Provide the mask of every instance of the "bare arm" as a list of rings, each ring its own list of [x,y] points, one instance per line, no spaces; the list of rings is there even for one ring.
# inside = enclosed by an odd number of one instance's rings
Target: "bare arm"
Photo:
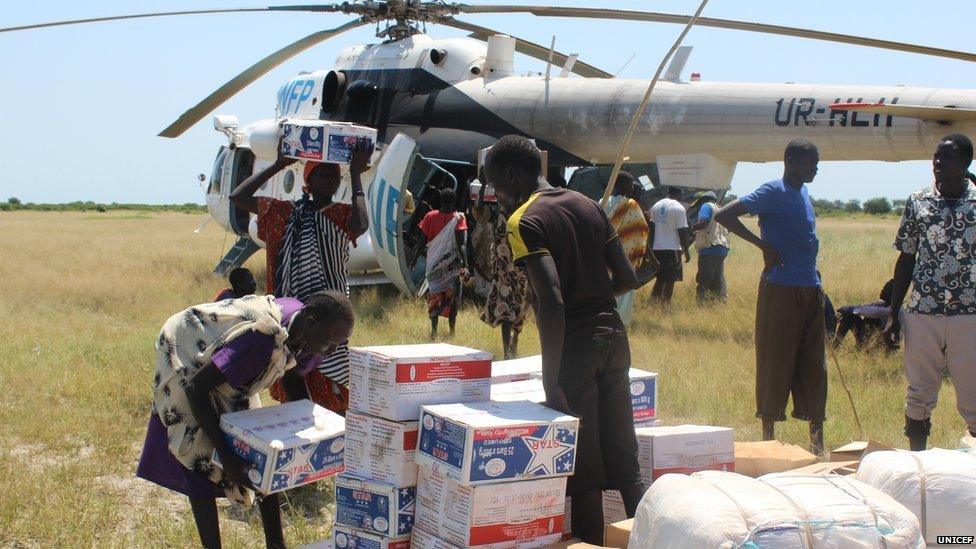
[[[546,406],[565,413],[571,412],[564,393],[558,384],[565,333],[565,307],[562,297],[559,279],[555,264],[551,256],[547,254],[534,254],[525,259],[525,265],[529,281],[536,298],[536,317],[542,351],[543,381],[547,401]]]
[[[216,387],[226,382],[226,378],[212,362],[199,370],[189,378],[185,390],[191,413],[199,426],[202,435],[207,437],[219,456],[225,476],[236,483],[246,485],[243,469],[243,461],[228,447],[219,427],[219,416],[214,406],[211,393]]]
[[[281,383],[289,402],[293,402],[297,400],[307,399],[311,399],[307,386],[303,377],[298,373],[296,368],[287,371],[281,379]]]
[[[243,181],[231,194],[229,198],[234,205],[253,214],[258,214],[257,199],[253,196],[261,186],[276,174],[289,165],[294,163],[296,160],[284,157],[279,157],[275,163],[252,175]]]
[[[727,228],[731,233],[756,246],[763,252],[765,267],[768,270],[774,265],[783,263],[778,250],[748,229],[740,220],[741,216],[748,214],[746,207],[740,200],[736,199],[720,209],[715,215],[716,222]]]
[[[894,280],[892,288],[890,317],[884,331],[884,335],[886,339],[893,343],[897,342],[900,336],[901,329],[899,317],[899,313],[910,286],[915,265],[916,259],[916,255],[902,252],[899,256],[894,269]]]
[[[636,273],[625,253],[619,238],[615,238],[606,244],[604,252],[606,263],[612,275],[611,279],[614,295],[618,297],[628,292],[637,288],[638,281]]]
[[[353,235],[357,237],[365,233],[368,229],[368,213],[361,178],[361,174],[368,169],[368,163],[373,151],[361,142],[356,147],[353,153],[350,164],[350,173],[352,196],[352,205],[351,216],[348,226]]]

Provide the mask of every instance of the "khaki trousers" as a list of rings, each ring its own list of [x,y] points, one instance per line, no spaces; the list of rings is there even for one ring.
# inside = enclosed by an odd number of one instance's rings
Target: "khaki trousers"
[[[922,314],[904,313],[902,325],[904,338],[904,369],[908,384],[905,413],[908,417],[918,420],[928,419],[936,406],[943,379],[943,371],[947,368],[956,390],[957,409],[971,431],[976,431],[976,315],[939,316]]]

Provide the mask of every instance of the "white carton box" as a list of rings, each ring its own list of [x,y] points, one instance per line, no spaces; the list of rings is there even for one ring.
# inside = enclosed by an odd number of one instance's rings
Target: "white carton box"
[[[377,482],[365,481],[344,475],[336,476],[335,487],[336,513],[336,523],[341,524],[384,536],[393,538],[408,535],[413,528],[416,493],[416,487],[397,487]]]
[[[603,515],[604,525],[612,524],[627,519],[626,510],[619,492],[615,490],[607,490],[602,493],[603,509]],[[572,498],[568,497],[566,498],[563,528],[563,540],[572,538],[571,531],[572,526],[571,521],[571,504]]]
[[[657,401],[657,382],[658,374],[633,368],[629,370],[631,401],[635,424],[652,422],[656,417]],[[508,402],[518,400],[526,400],[539,403],[545,403],[545,394],[540,373],[534,375],[533,379],[501,383],[492,380],[491,395],[492,400]]]
[[[528,357],[493,362],[492,367],[492,376],[491,380],[492,384],[508,383],[513,382],[531,379],[535,377],[541,377],[542,369],[542,364],[541,355],[536,355]]]
[[[493,383],[491,386],[491,400],[501,402],[527,401],[542,404],[546,401],[542,380],[539,378],[530,378],[532,379],[521,380],[503,383]]]
[[[345,456],[344,461],[346,473],[360,478],[378,481],[400,487],[417,485],[417,467],[415,461],[415,454],[419,432],[419,421],[397,422],[349,410],[346,416]]]
[[[411,537],[408,535],[395,538],[389,538],[344,525],[336,524],[333,529],[333,545],[335,549],[409,549],[411,546]]]
[[[664,474],[672,473],[689,474],[697,471],[708,470],[735,471],[733,429],[724,427],[685,425],[680,426],[640,427],[635,429],[639,448],[638,455],[642,478],[646,486]]]
[[[422,406],[421,433],[416,457],[417,463],[462,484],[471,485],[505,482],[516,480],[572,475],[575,469],[576,443],[579,420],[531,402],[488,402]]]
[[[513,545],[520,541],[538,540],[542,537],[557,542],[562,536],[566,478],[550,478],[477,486],[463,486],[425,467],[421,469],[417,493],[417,507],[416,522],[419,529],[432,534],[451,544],[463,547],[476,547],[499,544]]]
[[[543,547],[549,547],[558,542],[562,539],[555,536],[546,536],[530,540],[521,540],[517,542],[511,542],[492,544],[473,546],[468,546],[474,549],[531,549]],[[417,528],[413,531],[412,546],[413,549],[463,549],[434,535]]]
[[[629,374],[632,405],[635,423],[639,423],[651,421],[656,418],[657,402],[657,383],[658,375],[657,373],[631,368]]]
[[[491,353],[448,344],[423,344],[416,345],[382,346],[350,349],[350,406],[352,410],[396,421],[418,420],[421,405],[455,402],[471,402],[488,400],[490,395]]]
[[[260,494],[271,494],[317,481],[343,471],[344,418],[306,399],[275,406],[224,414],[220,416],[220,427],[232,450],[250,464],[248,478]]]
[[[369,150],[375,146],[377,133],[375,129],[349,123],[318,120],[289,119],[281,126],[281,152],[284,156],[301,160],[346,164],[350,162],[353,150],[357,143],[364,142]]]

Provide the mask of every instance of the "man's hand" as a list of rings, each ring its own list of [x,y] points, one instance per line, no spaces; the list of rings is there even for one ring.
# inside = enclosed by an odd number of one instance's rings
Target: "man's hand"
[[[564,392],[557,384],[551,387],[545,387],[546,401],[544,405],[552,409],[563,413],[572,415],[573,413],[569,405]]]
[[[368,165],[373,152],[373,147],[369,146],[365,140],[361,140],[354,146],[350,162],[350,173],[360,174],[368,170],[369,166]]]
[[[685,258],[685,263],[690,263],[691,259],[690,251],[689,249],[685,249],[683,253]]]
[[[892,309],[884,329],[883,334],[884,340],[892,345],[899,344],[901,328],[899,316],[900,309]]]
[[[764,264],[765,265],[764,270],[767,271],[771,270],[773,266],[783,266],[784,263],[778,250],[773,246],[767,242],[763,241],[763,244],[761,248],[763,254]]]

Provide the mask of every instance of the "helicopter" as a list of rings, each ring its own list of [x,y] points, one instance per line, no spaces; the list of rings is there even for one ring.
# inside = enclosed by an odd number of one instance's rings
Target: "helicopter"
[[[585,18],[687,24],[692,16],[629,10],[386,0],[379,1],[153,13],[45,23],[0,29],[6,33],[63,25],[152,17],[235,12],[308,12],[352,15],[352,21],[304,37],[258,61],[181,115],[158,135],[174,139],[212,113],[219,105],[275,67],[303,51],[357,27],[376,24],[378,43],[354,45],[342,50],[331,69],[298,74],[279,87],[273,120],[304,118],[349,122],[378,129],[378,144],[371,170],[363,175],[370,215],[370,232],[351,252],[349,271],[351,284],[391,283],[410,295],[423,288],[423,268],[411,267],[409,237],[420,215],[407,204],[423,202],[430,189],[449,184],[462,191],[477,177],[479,154],[505,134],[531,137],[546,154],[547,172],[556,175],[578,167],[568,183],[583,179],[588,169],[615,163],[619,146],[648,86],[648,80],[618,78],[571,55],[458,18],[481,14],[522,13],[544,18]],[[976,129],[976,90],[889,86],[856,86],[715,82],[681,78],[691,50],[685,46],[677,52],[654,91],[653,101],[641,115],[627,153],[628,168],[637,175],[646,175],[655,186],[674,186],[697,190],[728,190],[737,163],[777,161],[787,141],[801,137],[817,142],[822,160],[872,160],[895,161],[925,159],[947,128],[967,134]],[[256,158],[248,143],[249,130],[268,121],[241,124],[233,115],[217,114],[212,123],[227,139],[217,152],[205,197],[213,219],[239,239],[216,268],[221,273],[242,263],[261,246],[254,218],[228,201],[232,190],[269,160]],[[869,47],[967,61],[976,61],[976,54],[821,31],[700,16],[695,25]],[[298,198],[301,187],[301,168],[296,166],[279,173],[260,193],[281,198]],[[546,75],[518,75],[514,69],[515,52],[547,62]],[[422,29],[435,23],[467,32],[466,38],[435,38]],[[341,187],[337,200],[349,199],[348,185]]]

